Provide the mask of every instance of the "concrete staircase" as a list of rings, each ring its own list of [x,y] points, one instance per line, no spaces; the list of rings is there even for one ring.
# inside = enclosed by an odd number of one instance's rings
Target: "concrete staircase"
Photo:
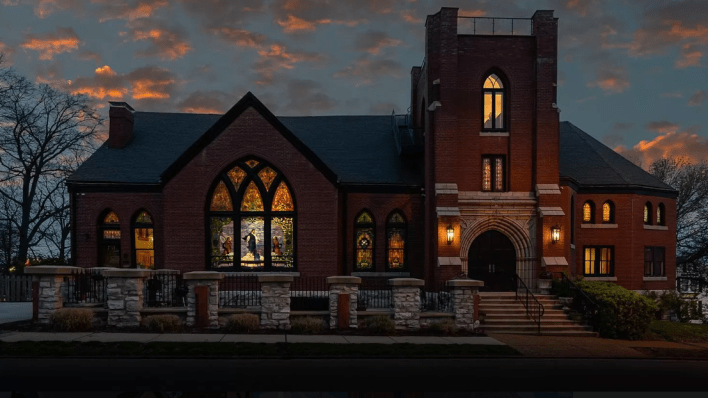
[[[527,317],[524,305],[516,299],[514,292],[480,292],[479,317],[481,328],[487,333],[538,334],[538,326],[534,321]],[[545,312],[541,319],[541,335],[570,336],[581,336],[596,337],[597,333],[593,332],[591,327],[570,319],[557,299],[552,295],[535,294],[536,299],[544,306]]]

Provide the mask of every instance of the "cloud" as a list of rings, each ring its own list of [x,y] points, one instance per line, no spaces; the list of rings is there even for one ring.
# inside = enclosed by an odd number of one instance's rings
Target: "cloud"
[[[131,21],[141,18],[147,18],[153,16],[158,9],[169,6],[169,0],[91,0],[92,3],[96,3],[100,6],[97,11],[100,23],[110,20],[121,19]]]
[[[700,126],[692,126],[682,129],[680,125],[664,121],[655,121],[649,123],[645,126],[647,130],[659,133],[653,140],[642,140],[630,149],[621,146],[614,149],[629,159],[637,160],[644,165],[649,165],[654,161],[663,157],[685,157],[694,162],[697,162],[708,159],[708,138],[701,137],[698,133],[700,130]]]
[[[316,22],[308,21],[297,17],[293,15],[288,14],[287,19],[283,21],[279,20],[277,22],[281,27],[282,25],[284,33],[291,33],[301,31],[316,31]]]
[[[172,27],[166,26],[159,22],[145,19],[139,19],[128,24],[133,41],[139,41],[146,40],[152,43],[147,49],[138,51],[134,54],[139,57],[151,57],[156,56],[163,60],[175,60],[184,57],[192,48],[187,39],[187,34],[184,29],[177,27]]]
[[[691,97],[688,102],[689,107],[690,106],[701,106],[706,96],[706,90],[697,90]]]
[[[82,60],[91,60],[95,62],[97,64],[101,64],[102,62],[102,58],[100,54],[96,52],[92,51],[82,51],[78,57]]]
[[[237,29],[226,27],[221,27],[219,28],[214,28],[210,29],[211,33],[216,35],[222,39],[235,45],[241,47],[259,48],[267,41],[267,37],[264,35],[242,29]]]
[[[626,69],[617,67],[614,68],[610,67],[604,67],[599,70],[597,79],[588,83],[587,82],[587,87],[598,87],[604,91],[605,95],[618,94],[623,92],[630,87],[630,82],[628,81]]]
[[[130,72],[127,77],[131,85],[131,96],[135,99],[169,99],[174,91],[177,80],[175,75],[168,69],[156,66],[146,66]]]
[[[401,40],[391,38],[384,32],[370,29],[358,36],[355,41],[355,49],[358,51],[364,51],[374,55],[378,54],[384,47],[395,47],[401,44]]]
[[[26,34],[23,41],[20,43],[20,47],[31,50],[38,51],[40,60],[52,60],[55,55],[67,52],[71,52],[78,49],[81,42],[77,35],[71,27],[58,27],[55,33],[49,33],[41,35]]]
[[[313,52],[295,51],[288,51],[284,45],[279,43],[274,43],[257,51],[259,58],[253,66],[253,70],[259,76],[255,84],[266,85],[274,84],[274,73],[282,69],[294,69],[295,64],[302,62],[322,62],[325,57],[321,54]]]
[[[105,65],[95,69],[93,77],[79,77],[73,81],[69,81],[69,89],[72,94],[82,94],[97,99],[125,99],[128,95],[128,89],[125,75],[118,75],[109,65]]]
[[[360,58],[355,61],[354,65],[346,67],[332,74],[334,78],[343,78],[356,80],[356,86],[368,85],[372,85],[381,77],[388,76],[400,79],[403,75],[403,66],[398,62],[390,59],[372,60],[365,56]]]
[[[96,99],[124,99],[128,96],[135,100],[165,100],[171,98],[176,89],[177,77],[168,69],[156,66],[148,66],[136,69],[126,74],[118,74],[110,66],[106,65],[95,69],[93,77],[80,77],[70,83],[69,89],[72,94],[83,94]]]
[[[215,90],[205,91],[199,90],[192,93],[185,99],[177,104],[177,108],[182,112],[191,113],[214,114],[224,114],[234,102],[233,96],[224,92]]]
[[[33,7],[34,14],[41,19],[45,18],[52,14],[56,12],[72,9],[73,10],[81,9],[82,5],[80,0],[37,0],[32,2],[35,3]]]
[[[224,27],[238,29],[243,29],[243,25],[251,20],[265,11],[265,0],[180,0],[184,10],[199,19],[203,29],[207,32]]]
[[[333,109],[337,104],[336,100],[327,95],[320,83],[312,80],[292,79],[287,84],[286,95],[288,102],[285,108],[285,113],[288,114],[308,116],[317,111],[327,111]]]

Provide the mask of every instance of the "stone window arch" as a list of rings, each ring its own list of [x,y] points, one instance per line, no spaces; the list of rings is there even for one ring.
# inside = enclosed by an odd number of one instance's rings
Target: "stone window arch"
[[[120,220],[117,214],[112,209],[107,209],[102,212],[98,222],[99,227],[98,236],[98,265],[102,267],[120,267],[121,255],[121,239]]]

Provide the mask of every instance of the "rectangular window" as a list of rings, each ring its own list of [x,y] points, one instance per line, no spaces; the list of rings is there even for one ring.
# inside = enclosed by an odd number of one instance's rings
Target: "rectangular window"
[[[584,276],[613,276],[614,271],[613,262],[613,247],[604,246],[604,247],[586,247],[584,249],[584,257],[583,261],[584,265]]]
[[[657,247],[645,246],[644,263],[644,276],[649,276],[660,277],[665,276],[665,247]]]
[[[482,159],[482,191],[504,191],[505,187],[504,156],[484,156]]]

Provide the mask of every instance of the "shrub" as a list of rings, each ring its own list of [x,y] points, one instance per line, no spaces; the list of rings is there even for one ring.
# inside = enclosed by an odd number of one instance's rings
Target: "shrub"
[[[54,312],[49,320],[55,330],[66,331],[84,331],[92,329],[93,311],[89,309],[69,308],[63,308]]]
[[[291,325],[291,332],[298,334],[312,334],[321,333],[325,329],[326,325],[322,318],[309,317],[296,318],[292,320]]]
[[[181,320],[179,316],[175,315],[155,315],[146,317],[146,323],[149,330],[155,332],[177,332],[181,331],[183,325]]]
[[[576,285],[590,295],[600,305],[599,322],[599,332],[602,337],[634,340],[641,339],[645,334],[658,308],[657,304],[652,300],[637,293],[610,282],[588,281],[578,281]]]
[[[255,314],[236,314],[229,317],[224,327],[225,331],[233,333],[254,332],[258,330],[260,326],[260,317]]]
[[[555,279],[552,281],[552,285],[551,289],[552,293],[559,297],[572,297],[570,286],[565,284],[559,279]]]
[[[393,320],[387,315],[377,315],[366,318],[363,323],[363,327],[371,333],[381,335],[391,334],[395,332],[395,324]]]
[[[657,303],[659,309],[656,313],[656,319],[661,320],[664,315],[668,315],[670,319],[685,322],[695,319],[702,319],[704,315],[703,312],[701,302],[697,300],[685,299],[675,290],[667,290],[658,294],[653,291],[646,292],[643,296],[647,297]]]
[[[454,320],[450,319],[443,319],[443,320],[430,323],[427,328],[429,331],[437,335],[450,335],[456,333],[457,329],[455,325]]]

